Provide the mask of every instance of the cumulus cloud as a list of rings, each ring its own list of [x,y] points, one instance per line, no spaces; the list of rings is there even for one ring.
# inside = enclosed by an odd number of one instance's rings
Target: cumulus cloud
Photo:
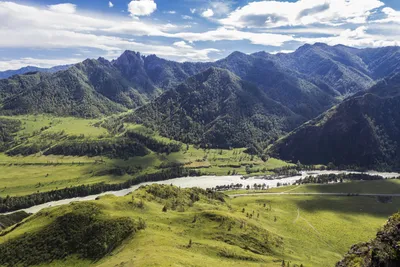
[[[295,39],[300,42],[313,44],[318,42],[321,43],[325,43],[329,45],[336,45],[341,44],[349,46],[358,47],[373,47],[392,46],[396,46],[400,45],[400,36],[393,36],[391,37],[368,33],[368,26],[361,26],[353,30],[349,29],[342,31],[339,35],[335,36],[315,38],[306,38],[302,37]]]
[[[0,48],[27,48],[50,49],[56,48],[81,49],[90,48],[100,50],[99,54],[110,59],[117,56],[124,50],[135,50],[147,54],[154,54],[174,60],[210,61],[220,51],[210,42],[229,41],[246,41],[251,44],[276,47],[275,51],[284,51],[305,43],[325,42],[331,45],[340,44],[359,47],[371,46],[371,47],[400,44],[400,32],[396,26],[400,21],[400,12],[388,7],[376,9],[384,4],[378,0],[300,0],[296,2],[268,1],[251,2],[233,11],[229,11],[225,18],[221,19],[221,10],[232,10],[227,1],[210,0],[205,7],[210,10],[191,10],[191,13],[202,15],[206,12],[209,19],[222,24],[212,29],[201,31],[201,24],[191,30],[187,29],[190,25],[166,23],[134,19],[128,16],[107,17],[103,15],[85,14],[76,9],[76,6],[67,3],[56,5],[38,7],[10,2],[0,1]],[[156,3],[150,0],[130,1],[130,14],[135,17],[149,15],[157,9]],[[211,47],[198,50],[192,43],[204,42],[202,45]],[[16,61],[8,64],[15,66],[29,61]],[[139,36],[149,38],[149,41],[141,43]],[[145,8],[138,8],[137,4],[144,4]],[[193,19],[184,14],[183,19]],[[166,9],[166,13],[174,13]],[[35,59],[29,59],[33,64]]]
[[[196,8],[190,8],[190,12],[193,14],[196,12]]]
[[[214,41],[228,40],[232,41],[247,40],[254,44],[270,46],[280,46],[287,42],[294,40],[293,36],[289,35],[276,34],[266,33],[258,33],[246,32],[233,29],[229,29],[222,27],[218,28],[218,29],[211,31],[195,33],[189,32],[184,32],[172,34],[168,34],[165,36],[176,38],[180,38],[185,40],[189,42],[208,41]]]
[[[225,15],[229,13],[231,9],[232,2],[230,1],[213,1],[215,2],[211,2],[210,5],[212,10],[215,15]]]
[[[63,4],[50,5],[48,6],[49,10],[56,12],[63,13],[67,13],[71,14],[76,12],[76,5],[69,3],[61,3]]]
[[[146,43],[137,42],[131,38],[127,38],[126,35],[140,36],[163,36],[168,37],[168,30],[176,30],[180,28],[171,24],[160,24],[145,23],[137,20],[118,18],[104,18],[100,16],[93,17],[76,13],[60,13],[47,8],[42,8],[8,2],[0,2],[0,21],[3,25],[0,29],[0,47],[5,48],[33,48],[42,49],[65,48],[93,48],[105,51],[103,56],[110,58],[116,56],[124,50],[134,50],[139,51],[145,54],[155,54],[172,59],[180,61],[188,60],[201,61],[206,61],[210,60],[209,54],[220,51],[212,48],[200,49],[187,49],[183,52],[179,47],[167,45],[154,45]]]
[[[110,0],[108,4],[108,5],[110,8],[114,7],[114,5]]]
[[[306,25],[315,24],[338,25],[346,23],[364,23],[372,11],[384,5],[383,1],[377,0],[299,0],[295,2],[273,1],[266,1],[252,2],[232,12],[225,18],[220,20],[221,24],[242,28],[246,27],[251,28],[267,28],[289,26]]]
[[[47,68],[59,65],[75,64],[85,59],[83,58],[66,58],[54,59],[36,58],[26,57],[24,58],[8,60],[0,60],[0,70],[13,70],[28,66],[34,66],[43,68]]]
[[[172,44],[175,46],[181,48],[191,48],[193,47],[189,45],[184,41],[179,41]]]
[[[213,10],[212,9],[209,9],[205,10],[203,13],[202,11],[202,16],[208,18],[213,16],[214,14]]]
[[[386,16],[386,18],[379,20],[375,21],[377,22],[382,23],[400,23],[400,11],[397,11],[389,7],[386,7],[382,9],[382,11]]]
[[[128,5],[128,10],[131,15],[135,17],[140,16],[147,16],[153,13],[157,8],[157,4],[152,0],[133,0],[135,1],[131,1]]]

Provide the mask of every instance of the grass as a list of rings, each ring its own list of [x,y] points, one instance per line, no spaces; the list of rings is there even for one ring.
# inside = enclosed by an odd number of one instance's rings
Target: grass
[[[216,149],[200,149],[193,146],[184,144],[182,150],[168,155],[152,153],[143,157],[135,157],[127,160],[117,159],[111,159],[104,157],[78,157],[49,155],[45,156],[40,153],[28,156],[9,156],[0,152],[0,197],[11,196],[18,196],[85,184],[89,184],[101,182],[112,183],[120,183],[137,175],[159,171],[159,167],[162,163],[175,162],[182,163],[185,167],[198,169],[207,175],[226,175],[234,172],[242,175],[246,175],[246,166],[250,165],[255,174],[268,174],[273,169],[288,165],[288,163],[271,158],[266,163],[256,156],[251,156],[245,153],[243,149],[222,150]],[[25,144],[34,142],[51,141],[54,146],[58,140],[48,140],[49,134],[63,132],[65,136],[82,136],[93,139],[111,135],[106,129],[96,126],[101,120],[64,117],[57,117],[46,115],[29,115],[25,116],[14,116],[10,118],[19,119],[22,123],[22,128],[16,135],[17,140]],[[107,169],[133,167],[141,167],[141,172],[135,174],[119,176],[111,175],[100,175],[96,174]],[[157,140],[169,143],[170,139],[163,137],[141,125],[126,124],[124,129],[150,135]]]
[[[400,191],[400,180],[389,179],[391,180],[364,181],[358,181],[342,183],[323,185],[312,184],[302,185],[295,188],[291,193],[361,193],[368,194],[366,193],[387,194],[398,194]]]
[[[186,207],[184,211],[173,211],[161,212],[164,201],[137,190],[133,195],[123,197],[105,196],[94,202],[109,216],[118,217],[126,216],[136,219],[140,217],[146,221],[147,228],[126,241],[109,255],[97,262],[82,261],[73,256],[65,261],[54,261],[51,266],[223,266],[281,266],[282,259],[291,262],[291,266],[303,264],[305,266],[333,266],[353,244],[373,238],[378,228],[384,224],[388,216],[397,211],[400,204],[400,199],[395,198],[392,203],[384,204],[371,197],[292,196],[262,196],[228,199],[226,204],[211,203],[204,200],[197,202],[191,207]],[[24,224],[0,239],[0,244],[8,240],[22,235],[26,232],[36,231],[42,227],[49,224],[53,219],[69,210],[73,209],[73,204],[61,207],[43,210],[40,214],[27,220]],[[262,248],[252,241],[266,235],[269,241],[264,244],[271,246],[269,252],[254,253]],[[144,209],[139,209],[134,205],[141,198],[144,202]],[[232,229],[228,230],[229,222],[234,222]],[[246,217],[247,213],[254,214],[253,218]],[[239,222],[244,222],[245,227],[241,228]],[[189,240],[192,240],[192,246],[188,247]]]

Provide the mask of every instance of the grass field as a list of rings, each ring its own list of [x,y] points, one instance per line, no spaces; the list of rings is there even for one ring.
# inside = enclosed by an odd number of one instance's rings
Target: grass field
[[[245,197],[228,199],[226,204],[211,203],[204,200],[197,202],[191,207],[187,206],[185,210],[161,212],[166,200],[161,200],[139,191],[134,192],[135,203],[142,198],[144,202],[144,209],[136,208],[132,201],[132,195],[121,197],[105,196],[96,202],[107,215],[118,217],[127,216],[134,218],[142,217],[146,222],[147,228],[126,241],[109,255],[97,262],[84,261],[73,257],[63,261],[52,262],[52,266],[229,266],[281,266],[283,259],[292,266],[333,266],[353,244],[373,238],[378,228],[384,224],[388,216],[397,211],[400,204],[400,200],[396,198],[392,203],[384,204],[371,197],[289,196],[269,196]],[[12,232],[0,238],[0,244],[25,233],[36,231],[67,211],[73,209],[73,205],[45,210]],[[260,251],[264,245],[269,249],[261,253]],[[247,213],[254,214],[252,218],[246,217]],[[188,247],[189,240],[192,240],[192,246]],[[257,244],[260,239],[265,241]]]
[[[222,150],[216,149],[200,149],[193,146],[184,144],[181,151],[169,154],[159,154],[152,152],[148,155],[141,157],[134,157],[126,160],[120,159],[112,159],[105,157],[81,157],[45,155],[39,153],[27,156],[8,156],[4,153],[0,153],[0,197],[22,195],[74,186],[101,182],[112,183],[120,183],[137,175],[159,171],[159,166],[164,163],[182,163],[185,167],[198,169],[203,173],[209,175],[225,175],[229,173],[246,174],[246,166],[250,166],[254,174],[268,174],[272,170],[289,164],[285,162],[272,158],[265,162],[258,157],[246,154],[243,149]],[[50,142],[54,145],[69,136],[79,136],[91,139],[101,138],[107,136],[112,138],[112,134],[98,124],[102,120],[72,118],[68,117],[63,118],[44,115],[29,115],[8,117],[22,121],[22,129],[16,133],[17,143],[26,144],[39,142]],[[141,125],[125,124],[124,129],[144,134],[150,134],[155,139],[168,143],[170,139],[162,137]],[[104,171],[124,167],[135,167],[140,168],[139,172],[134,174],[118,176],[112,175],[103,175]],[[63,137],[59,140],[52,140],[51,134],[63,133]]]
[[[389,179],[391,180],[364,181],[358,181],[342,183],[323,185],[310,184],[304,185],[299,186],[292,190],[291,193],[328,193],[357,193],[394,194],[400,194],[400,180]]]

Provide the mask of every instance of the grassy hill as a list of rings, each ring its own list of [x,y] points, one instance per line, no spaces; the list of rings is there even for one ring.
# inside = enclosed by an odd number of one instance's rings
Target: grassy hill
[[[21,265],[29,259],[34,259],[44,265],[52,259],[51,266],[113,266],[118,265],[159,266],[179,265],[188,266],[282,266],[283,260],[291,266],[333,266],[354,243],[362,242],[373,238],[375,229],[383,224],[387,217],[398,209],[399,199],[393,199],[393,203],[379,203],[374,198],[360,197],[301,196],[267,196],[245,197],[230,199],[218,193],[209,193],[199,189],[181,189],[172,186],[153,185],[144,187],[125,197],[104,196],[97,200],[86,203],[74,203],[70,205],[46,209],[24,220],[19,227],[0,236],[0,252],[2,263],[6,265],[17,258]],[[45,241],[51,235],[55,241],[64,234],[59,227],[65,218],[78,216],[93,217],[91,221],[76,222],[69,225],[66,229],[79,229],[68,242],[72,242],[76,237],[86,233],[101,221],[101,225],[116,221],[123,217],[125,222],[132,221],[135,227],[139,222],[143,229],[121,239],[105,254],[103,249],[97,251],[101,257],[86,257],[82,250],[76,251],[67,250],[61,255],[49,250],[45,257],[37,258],[27,256],[40,252],[45,252],[48,247],[40,246],[25,250],[23,245],[39,236]],[[117,230],[111,225],[108,232],[99,231],[95,233],[98,238],[89,240],[90,244],[103,240],[114,240],[106,237]],[[22,255],[11,259],[7,255]],[[22,250],[25,254],[17,254]],[[86,246],[86,241],[80,246]]]

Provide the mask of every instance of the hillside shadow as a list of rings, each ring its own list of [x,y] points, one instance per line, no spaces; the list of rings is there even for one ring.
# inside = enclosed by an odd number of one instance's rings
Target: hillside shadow
[[[335,212],[339,216],[346,217],[346,214],[366,214],[378,217],[387,217],[392,214],[399,211],[400,203],[400,197],[394,197],[389,201],[385,203],[381,201],[376,197],[370,196],[366,197],[362,196],[313,196],[309,197],[297,197],[293,199],[298,208],[312,213],[314,212],[323,211]]]

